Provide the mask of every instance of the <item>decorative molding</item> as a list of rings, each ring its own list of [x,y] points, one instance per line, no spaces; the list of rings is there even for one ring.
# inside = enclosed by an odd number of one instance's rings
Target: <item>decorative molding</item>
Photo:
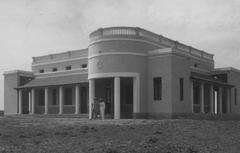
[[[33,68],[35,66],[37,66],[43,65],[54,64],[66,62],[75,61],[85,59],[87,59],[87,55],[86,57],[74,58],[61,60],[55,61],[46,62],[42,63],[32,63]]]
[[[141,53],[127,52],[108,52],[106,53],[100,53],[89,56],[88,59],[89,59],[101,56],[114,55],[125,55],[140,56],[147,56],[147,54]]]
[[[158,47],[163,48],[168,47],[170,47],[163,44],[161,45],[157,43],[156,43],[146,40],[139,39],[135,38],[101,38],[100,40],[96,40],[91,42],[89,45],[89,47],[94,44],[96,43],[108,41],[117,41],[122,40],[129,41],[142,42],[150,44],[155,46]]]
[[[117,77],[140,77],[139,73],[131,72],[110,72],[108,73],[97,73],[89,74],[88,77],[89,81],[91,79],[102,78]]]

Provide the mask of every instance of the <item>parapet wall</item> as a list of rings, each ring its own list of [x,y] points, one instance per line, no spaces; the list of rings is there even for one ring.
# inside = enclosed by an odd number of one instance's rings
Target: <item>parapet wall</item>
[[[108,40],[110,39],[114,40],[123,38],[125,39],[134,40],[138,40],[147,41],[151,43],[158,45],[163,47],[161,48],[173,48],[178,49],[184,52],[193,56],[200,57],[209,60],[213,60],[213,55],[201,50],[199,50],[190,46],[188,46],[177,41],[175,41],[161,35],[158,35],[147,30],[136,27],[112,27],[108,28],[101,28],[95,31],[90,34],[90,45],[93,43],[106,39]]]

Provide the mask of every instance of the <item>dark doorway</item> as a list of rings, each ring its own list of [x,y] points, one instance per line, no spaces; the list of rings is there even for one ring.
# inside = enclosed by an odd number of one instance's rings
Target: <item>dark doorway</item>
[[[64,97],[65,95],[64,101],[65,99],[65,105],[72,105],[72,88],[65,88],[65,94]]]
[[[196,85],[194,82],[193,91],[193,95],[194,99],[193,97],[194,103],[194,113],[200,113],[200,106],[201,108],[200,103],[200,85],[196,83]]]
[[[123,77],[125,78],[121,78],[120,87],[120,110],[121,118],[132,118],[133,116],[132,117],[133,111],[133,78],[129,78],[125,77],[127,78]]]
[[[87,88],[85,87],[81,87],[81,91],[80,95],[81,99],[80,97],[81,103],[81,113],[87,113],[88,112],[87,109]]]
[[[96,79],[95,86],[95,96],[97,99],[102,98],[104,99],[106,107],[105,109],[106,117],[112,118],[114,113],[114,96],[113,98],[114,94],[114,79],[112,78],[104,78],[102,79]]]
[[[29,114],[30,113],[29,106],[29,91],[27,90],[23,90],[22,93],[22,113],[25,114]]]

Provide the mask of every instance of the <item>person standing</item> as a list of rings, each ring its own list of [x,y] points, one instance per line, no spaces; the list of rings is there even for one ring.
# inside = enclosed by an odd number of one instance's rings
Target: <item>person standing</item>
[[[100,100],[99,106],[100,108],[100,116],[103,121],[105,118],[105,103],[102,97]]]
[[[96,97],[95,97],[93,102],[92,105],[91,117],[91,121],[92,119],[96,119],[97,113],[97,111],[98,107],[97,109],[98,102]]]

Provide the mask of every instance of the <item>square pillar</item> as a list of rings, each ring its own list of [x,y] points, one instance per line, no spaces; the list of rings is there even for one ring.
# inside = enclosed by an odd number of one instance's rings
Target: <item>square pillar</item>
[[[210,113],[214,113],[214,98],[213,94],[214,94],[213,86],[211,83],[210,88]]]
[[[63,114],[63,88],[61,85],[59,88],[59,114]]]
[[[133,95],[134,93],[133,98],[133,113],[137,113],[141,110],[138,109],[140,109],[139,106],[139,78],[138,77],[134,77],[133,80]]]
[[[223,91],[222,87],[219,87],[219,113],[222,114],[222,91]]]
[[[90,79],[89,82],[89,119],[93,118],[92,117],[92,105],[94,101],[95,93],[95,80],[94,79]]]
[[[32,109],[31,114],[34,114],[35,112],[35,91],[33,87],[31,90],[31,97]]]
[[[18,114],[22,114],[22,91],[20,88],[18,91],[18,106],[19,104],[18,109]]]
[[[120,77],[115,77],[114,80],[114,119],[120,119]]]
[[[200,100],[200,112],[203,113],[204,113],[204,83],[201,83],[200,88],[200,95],[201,93]]]
[[[44,114],[48,114],[48,88],[46,86],[45,91],[45,110]]]
[[[75,88],[75,114],[79,114],[79,85],[76,85]]]

